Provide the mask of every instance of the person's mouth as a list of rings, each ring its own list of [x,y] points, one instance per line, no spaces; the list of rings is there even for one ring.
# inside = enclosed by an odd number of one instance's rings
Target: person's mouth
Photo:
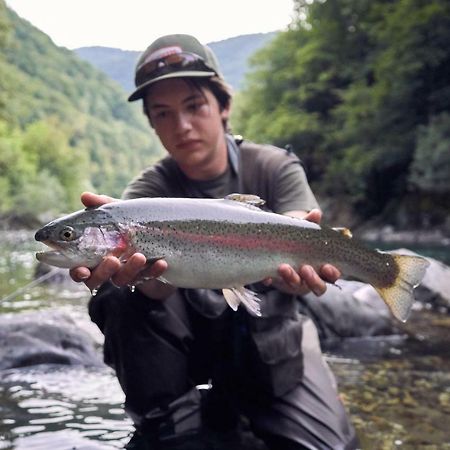
[[[198,146],[201,142],[200,140],[194,139],[187,139],[189,140],[184,140],[179,142],[177,145],[177,147],[182,148],[189,148]]]

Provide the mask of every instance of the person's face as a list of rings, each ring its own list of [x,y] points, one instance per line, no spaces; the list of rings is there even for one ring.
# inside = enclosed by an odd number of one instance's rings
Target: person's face
[[[144,99],[150,121],[163,145],[185,173],[192,178],[203,179],[216,176],[223,172],[226,168],[227,159],[226,144],[224,136],[223,119],[228,118],[229,108],[221,110],[218,101],[209,89],[199,90],[181,78],[174,78],[159,81],[149,88]]]

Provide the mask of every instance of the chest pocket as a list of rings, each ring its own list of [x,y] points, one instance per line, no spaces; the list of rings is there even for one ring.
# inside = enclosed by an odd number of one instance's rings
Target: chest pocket
[[[303,376],[303,356],[301,348],[303,331],[303,317],[299,315],[296,317],[282,320],[265,330],[255,331],[251,333],[254,344],[257,351],[257,357],[258,385],[269,395],[278,397],[283,395],[297,385],[301,380]]]

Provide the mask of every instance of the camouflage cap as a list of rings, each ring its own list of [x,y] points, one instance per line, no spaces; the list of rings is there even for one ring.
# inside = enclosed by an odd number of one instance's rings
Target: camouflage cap
[[[222,78],[217,58],[209,47],[200,43],[195,37],[185,34],[175,34],[161,37],[154,41],[141,55],[136,65],[135,74],[135,82],[136,90],[129,96],[128,101],[134,101],[143,97],[148,86],[158,81],[169,78],[184,77],[210,77],[216,75]],[[177,57],[184,63],[173,64],[164,62],[172,58]]]

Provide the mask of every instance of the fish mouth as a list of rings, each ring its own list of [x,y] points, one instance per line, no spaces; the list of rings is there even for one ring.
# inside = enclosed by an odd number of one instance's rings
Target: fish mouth
[[[75,266],[72,258],[70,258],[60,251],[56,250],[52,250],[48,251],[36,252],[36,259],[41,262],[47,264],[62,268],[71,268]]]

